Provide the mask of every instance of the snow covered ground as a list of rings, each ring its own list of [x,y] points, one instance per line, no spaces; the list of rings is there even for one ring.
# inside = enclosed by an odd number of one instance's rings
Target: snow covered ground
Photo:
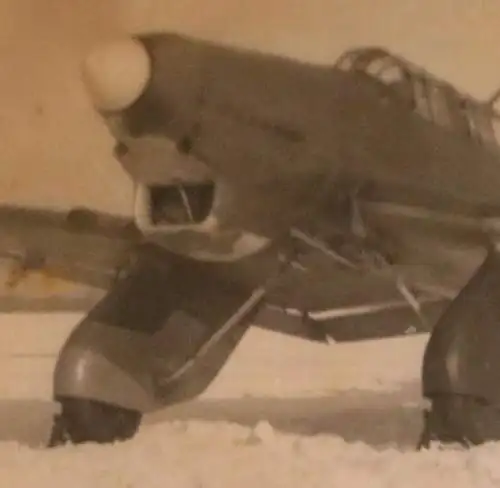
[[[34,315],[10,314],[0,320],[0,392],[4,400],[0,402],[0,481],[10,488],[53,487],[131,488],[164,487],[262,487],[386,487],[409,488],[442,486],[471,487],[499,486],[500,480],[500,446],[488,445],[466,452],[452,450],[415,453],[414,448],[421,425],[420,399],[418,380],[421,356],[426,340],[424,336],[347,345],[320,346],[252,329],[210,389],[197,401],[177,406],[148,416],[135,440],[114,446],[83,446],[50,450],[43,449],[54,407],[50,402],[50,377],[56,352],[78,316],[71,314]]]

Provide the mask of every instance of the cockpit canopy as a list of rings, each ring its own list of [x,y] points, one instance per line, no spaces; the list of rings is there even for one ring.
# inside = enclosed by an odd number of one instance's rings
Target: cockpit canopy
[[[392,88],[397,96],[413,110],[422,117],[436,124],[449,129],[462,136],[470,138],[479,143],[500,151],[500,115],[496,112],[491,103],[481,101],[459,91],[451,84],[438,78],[425,70],[392,53],[380,47],[364,47],[347,51],[339,59],[336,64],[336,68],[348,72],[364,73],[376,81]]]

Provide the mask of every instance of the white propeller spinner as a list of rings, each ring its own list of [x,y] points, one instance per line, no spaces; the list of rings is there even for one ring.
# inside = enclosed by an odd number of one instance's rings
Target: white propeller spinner
[[[139,41],[130,38],[108,42],[97,47],[90,52],[84,61],[82,69],[83,82],[95,108],[104,111],[116,111],[125,109],[134,103],[144,91],[151,75],[151,61],[145,48]]]

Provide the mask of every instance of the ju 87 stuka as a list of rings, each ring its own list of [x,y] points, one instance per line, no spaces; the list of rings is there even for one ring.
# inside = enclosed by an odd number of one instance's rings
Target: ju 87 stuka
[[[277,56],[223,46],[170,33],[141,34],[97,47],[84,62],[83,75],[89,99],[114,138],[114,155],[135,184],[134,212],[129,220],[84,210],[63,213],[17,208],[0,208],[0,222],[4,222],[4,249],[22,260],[24,267],[50,267],[51,273],[105,290],[105,294],[75,328],[60,353],[54,374],[54,394],[62,409],[55,420],[51,445],[67,442],[110,442],[133,437],[144,413],[195,397],[209,385],[252,324],[315,341],[352,341],[430,331],[422,369],[423,395],[431,400],[420,445],[436,440],[470,445],[500,438],[500,118],[494,110],[494,100],[479,101],[384,49],[371,47],[348,50],[334,65],[315,65]]]

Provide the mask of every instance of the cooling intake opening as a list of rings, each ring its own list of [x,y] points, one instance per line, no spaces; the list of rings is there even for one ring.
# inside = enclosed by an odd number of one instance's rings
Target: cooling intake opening
[[[156,226],[167,225],[179,225],[198,224],[204,221],[210,214],[214,203],[215,185],[212,181],[198,184],[188,184],[180,183],[175,185],[161,186],[158,185],[148,186],[148,203],[151,223]]]

